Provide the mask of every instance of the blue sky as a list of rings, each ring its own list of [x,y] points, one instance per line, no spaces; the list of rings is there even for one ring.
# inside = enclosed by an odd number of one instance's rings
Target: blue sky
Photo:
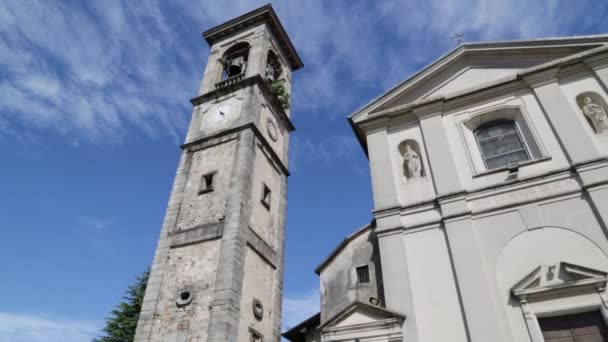
[[[5,0],[0,3],[0,213],[3,230],[0,242],[0,341],[86,341],[97,334],[106,316],[135,277],[151,263],[180,150],[192,109],[187,99],[195,96],[209,50],[200,32],[261,5],[264,1],[63,1]],[[291,145],[286,254],[284,326],[291,326],[315,311],[318,306],[318,280],[313,270],[341,239],[370,220],[372,206],[367,161],[345,119],[348,114],[452,48],[456,45],[449,37],[455,32],[464,32],[466,41],[478,41],[608,33],[608,4],[604,1],[571,1],[483,0],[430,1],[285,0],[272,3],[306,66],[295,74],[292,112],[295,126]]]

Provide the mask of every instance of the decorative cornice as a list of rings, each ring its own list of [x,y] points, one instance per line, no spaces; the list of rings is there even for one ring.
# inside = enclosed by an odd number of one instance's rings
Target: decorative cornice
[[[548,84],[557,82],[560,70],[559,66],[553,68],[542,71],[539,72],[535,71],[529,74],[527,73],[522,73],[521,76],[524,81],[529,85],[534,88],[542,86]]]
[[[273,160],[278,166],[281,171],[287,176],[291,175],[290,174],[287,167],[281,158],[278,156],[265,137],[254,123],[249,123],[244,125],[232,128],[218,133],[211,136],[195,140],[185,144],[181,145],[182,150],[194,151],[199,149],[197,147],[206,143],[207,142],[221,138],[228,135],[242,131],[247,129],[251,129],[256,137],[262,144],[264,148],[270,155]]]
[[[210,99],[215,99],[221,97],[221,96],[252,85],[257,85],[260,89],[266,101],[271,105],[273,109],[278,115],[279,120],[284,126],[288,132],[293,132],[295,128],[291,120],[287,115],[272,92],[267,82],[263,79],[261,75],[258,74],[253,76],[236,81],[235,82],[220,88],[215,89],[211,91],[193,98],[189,100],[193,106],[199,105]]]

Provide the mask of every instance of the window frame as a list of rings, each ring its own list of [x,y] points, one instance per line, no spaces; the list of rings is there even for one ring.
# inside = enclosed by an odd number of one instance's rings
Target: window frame
[[[202,174],[200,178],[200,182],[198,191],[198,195],[201,195],[213,192],[215,189],[214,185],[216,184],[216,177],[217,171],[213,171]],[[211,185],[207,185],[207,177],[211,177]]]
[[[508,165],[491,169],[488,169],[476,137],[475,132],[478,127],[496,120],[509,120],[514,122],[517,130],[522,142],[526,148],[529,158],[527,161],[520,161],[519,165],[531,164],[540,161],[550,159],[528,114],[522,104],[521,105],[518,100],[510,103],[492,107],[487,107],[474,112],[468,112],[465,117],[457,121],[461,137],[464,143],[465,152],[474,178],[491,173],[506,171],[509,169]]]
[[[355,267],[356,283],[357,285],[361,285],[368,284],[371,282],[370,269],[369,265],[363,265]],[[367,277],[366,281],[361,281],[359,270],[365,270],[366,277]]]
[[[491,168],[488,166],[487,159],[510,153],[518,152],[522,150],[525,152],[527,159],[525,160],[517,161],[518,163],[527,162],[533,159],[529,148],[525,140],[520,131],[517,121],[509,119],[503,118],[498,118],[493,120],[482,123],[477,126],[473,132],[481,158],[487,171],[491,171],[496,169],[500,169],[508,166],[508,164],[495,167]],[[483,126],[490,126],[494,124],[508,123],[506,122],[512,123],[516,135],[523,147],[522,149],[510,151],[506,153],[499,154],[488,157],[485,156],[483,151],[482,146],[478,137],[478,133],[481,128],[487,128]]]
[[[271,189],[266,183],[262,182],[262,188],[261,197],[260,201],[264,207],[268,210],[272,209],[271,208],[272,198],[272,191]],[[266,198],[267,196],[267,200],[266,202]]]

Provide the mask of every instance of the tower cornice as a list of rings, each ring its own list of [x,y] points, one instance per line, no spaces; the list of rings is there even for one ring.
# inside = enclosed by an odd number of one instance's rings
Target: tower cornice
[[[281,107],[281,106],[276,99],[266,81],[259,75],[256,75],[249,77],[216,89],[214,90],[190,99],[191,104],[195,106],[199,105],[207,100],[220,97],[225,94],[233,92],[236,90],[241,89],[253,85],[258,85],[261,90],[264,97],[272,106],[276,112],[279,119],[289,133],[290,132],[294,131],[295,127],[289,117]]]
[[[260,22],[266,22],[276,36],[280,45],[284,50],[290,63],[292,70],[297,70],[303,67],[303,63],[299,56],[271,5],[268,4],[259,8],[219,25],[204,32],[203,36],[210,46],[223,37],[230,35],[245,28]]]

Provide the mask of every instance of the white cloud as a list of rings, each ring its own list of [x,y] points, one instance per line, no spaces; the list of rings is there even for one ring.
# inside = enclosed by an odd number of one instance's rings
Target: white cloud
[[[54,342],[58,341],[67,342],[90,342],[92,338],[98,336],[101,326],[99,322],[76,320],[62,319],[45,315],[20,314],[5,312],[0,312],[0,342]]]
[[[282,316],[283,332],[293,327],[320,311],[320,297],[318,289],[312,289],[305,293],[289,295],[289,294],[285,295],[283,301],[283,312]]]
[[[319,160],[323,162],[341,161],[352,160],[357,157],[360,157],[359,152],[360,147],[354,135],[337,135],[316,141],[306,138],[302,139],[296,138],[291,142],[290,164],[290,168],[298,173],[301,164]]]
[[[15,130],[16,125],[31,134],[57,132],[68,139],[96,143],[119,142],[131,134],[143,134],[150,138],[182,136],[189,121],[190,109],[187,99],[195,94],[208,49],[200,38],[200,31],[264,4],[267,0],[204,1],[194,5],[188,0],[131,2],[109,1],[66,4],[46,1],[0,1],[0,65],[4,81],[0,83],[0,115],[7,123],[0,130]],[[422,66],[456,45],[449,37],[456,31],[464,32],[466,40],[489,40],[551,36],[598,30],[608,4],[581,0],[573,7],[570,1],[489,0],[425,1],[384,0],[376,2],[324,1],[276,1],[274,6],[307,66],[294,77],[294,116],[302,113],[326,120],[343,117],[378,93],[397,83]],[[362,99],[361,92],[374,95]]]

